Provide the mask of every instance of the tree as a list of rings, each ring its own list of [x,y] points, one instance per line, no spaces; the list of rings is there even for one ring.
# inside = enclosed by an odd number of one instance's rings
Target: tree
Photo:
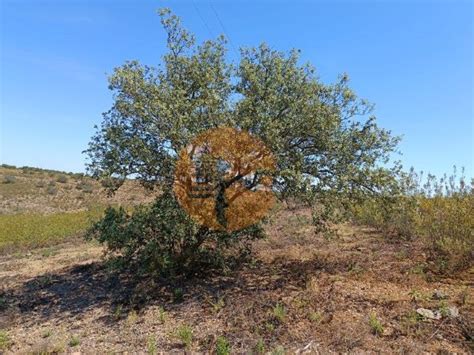
[[[224,36],[196,45],[194,37],[182,27],[180,19],[166,9],[160,11],[161,21],[167,35],[168,53],[164,55],[162,65],[153,67],[130,61],[115,69],[109,80],[109,88],[114,94],[114,105],[103,117],[103,121],[86,150],[89,157],[88,169],[97,178],[114,178],[111,188],[117,188],[125,178],[132,176],[151,188],[158,185],[163,189],[170,189],[173,183],[176,165],[180,152],[198,135],[210,129],[225,126],[248,132],[262,141],[273,154],[275,161],[272,189],[283,199],[297,198],[320,208],[315,220],[320,223],[333,215],[335,202],[345,202],[380,193],[391,187],[392,177],[398,166],[386,168],[390,155],[396,148],[399,139],[377,125],[375,117],[371,115],[373,106],[365,100],[358,98],[348,85],[348,76],[344,74],[333,84],[322,83],[310,64],[299,65],[299,51],[279,52],[263,44],[256,48],[242,48],[240,63],[229,63],[226,59],[226,42]]]

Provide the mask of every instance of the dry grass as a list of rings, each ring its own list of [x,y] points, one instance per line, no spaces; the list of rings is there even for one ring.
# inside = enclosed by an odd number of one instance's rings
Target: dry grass
[[[281,210],[268,228],[269,238],[255,244],[254,259],[233,272],[205,274],[195,278],[164,282],[125,274],[110,273],[101,260],[99,247],[86,244],[60,247],[52,254],[39,251],[28,257],[0,259],[0,281],[4,286],[5,311],[0,314],[0,329],[4,329],[9,338],[8,352],[30,352],[43,349],[92,353],[121,352],[165,352],[189,350],[195,352],[228,351],[232,353],[293,352],[304,347],[314,353],[343,352],[433,352],[443,351],[467,353],[472,350],[472,323],[474,308],[471,286],[472,274],[453,274],[447,279],[419,267],[430,263],[419,243],[383,238],[372,230],[345,225],[340,227],[338,236],[329,241],[312,233],[308,222],[302,234],[302,225],[311,212],[300,210],[293,214]],[[420,307],[436,310],[450,306],[458,306],[460,317],[429,321],[420,319],[415,310]],[[443,304],[432,296],[435,290],[441,290],[446,296]],[[71,347],[71,336],[77,336],[80,342]],[[297,219],[296,229],[288,228]],[[181,289],[179,298],[174,294]],[[120,307],[120,316],[115,314]]]

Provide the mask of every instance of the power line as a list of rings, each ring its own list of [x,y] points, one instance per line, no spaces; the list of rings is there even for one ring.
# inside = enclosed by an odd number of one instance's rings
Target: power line
[[[212,39],[214,36],[210,28],[207,23],[204,19],[201,13],[196,5],[195,1],[193,0],[192,1],[193,5],[195,9],[198,14],[198,15],[209,33]]]
[[[239,56],[239,52],[237,51],[235,46],[234,46],[232,41],[229,35],[228,35],[223,23],[220,18],[217,12],[212,4],[212,2],[209,3],[209,4],[215,15],[224,33],[237,57]]]

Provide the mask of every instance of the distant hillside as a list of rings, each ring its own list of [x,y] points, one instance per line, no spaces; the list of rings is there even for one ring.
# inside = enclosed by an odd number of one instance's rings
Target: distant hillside
[[[147,191],[135,181],[128,181],[118,190],[114,196],[108,196],[102,185],[97,181],[81,173],[69,173],[60,171],[30,167],[24,167],[18,168],[12,165],[2,164],[0,168],[0,214],[33,213],[42,213],[46,214],[59,212],[83,210],[97,205],[118,204],[131,205],[152,200],[155,194]]]

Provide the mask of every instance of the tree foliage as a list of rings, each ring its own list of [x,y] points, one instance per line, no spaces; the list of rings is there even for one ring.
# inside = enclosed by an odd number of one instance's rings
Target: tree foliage
[[[302,200],[315,206],[315,222],[323,223],[333,216],[338,204],[369,195],[377,195],[394,188],[393,175],[397,167],[387,168],[389,156],[396,148],[399,139],[377,125],[376,118],[371,115],[373,106],[350,90],[348,76],[344,74],[333,84],[324,84],[318,77],[314,68],[309,64],[300,64],[299,51],[279,52],[262,43],[259,47],[241,49],[239,63],[229,62],[226,58],[226,41],[223,36],[197,44],[193,35],[184,29],[179,18],[166,9],[160,11],[161,21],[167,36],[167,52],[158,66],[143,65],[136,61],[129,61],[117,68],[109,78],[109,88],[115,94],[112,108],[104,114],[102,123],[93,137],[86,152],[89,158],[88,169],[96,177],[115,182],[107,186],[114,190],[128,177],[132,176],[150,188],[159,185],[161,189],[170,190],[174,179],[174,174],[180,151],[198,135],[210,129],[224,126],[248,132],[261,140],[272,153],[275,160],[272,188],[280,198]]]

